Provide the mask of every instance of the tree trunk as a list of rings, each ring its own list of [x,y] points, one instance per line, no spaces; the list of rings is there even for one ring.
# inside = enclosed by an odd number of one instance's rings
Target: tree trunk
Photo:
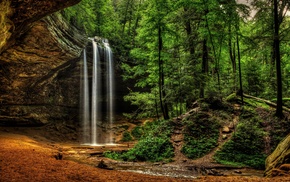
[[[275,53],[276,64],[276,68],[277,90],[277,99],[276,116],[280,118],[284,117],[283,116],[282,104],[282,82],[281,67],[280,48],[279,28],[278,7],[278,3],[277,0],[274,0],[274,22],[275,28],[274,35]]]
[[[164,79],[163,64],[163,60],[161,58],[161,52],[163,47],[162,36],[161,28],[159,25],[158,30],[158,57],[159,75],[159,94],[160,104],[164,119],[169,119],[168,108],[168,107],[165,100],[164,104],[163,101],[163,97],[164,99],[166,92],[165,94],[164,85]]]
[[[208,54],[207,41],[205,38],[203,41],[203,49],[202,64],[202,79],[200,85],[200,98],[204,98],[204,94],[205,82],[206,73],[208,72]]]
[[[125,15],[123,24],[122,29],[122,34],[124,34],[125,30],[125,28],[127,20],[127,14],[129,6],[130,0],[128,0],[126,4]]]
[[[237,41],[237,45],[238,57],[239,73],[239,78],[240,90],[239,90],[241,97],[242,103],[242,105],[244,101],[243,100],[243,92],[242,79],[241,64],[240,50],[239,43],[239,36],[237,33],[237,39],[236,37]]]
[[[188,46],[190,54],[191,59],[193,59],[193,56],[195,51],[193,41],[194,43],[193,39],[192,34],[191,22],[187,16],[185,23],[185,29],[187,34],[188,40],[187,38],[188,42]],[[185,6],[183,11],[188,12],[188,10]]]

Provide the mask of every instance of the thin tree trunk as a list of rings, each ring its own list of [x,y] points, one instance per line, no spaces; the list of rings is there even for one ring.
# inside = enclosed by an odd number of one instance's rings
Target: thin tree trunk
[[[155,100],[155,109],[156,113],[156,117],[159,121],[159,117],[158,106],[157,98],[153,100]]]
[[[231,25],[229,25],[229,37],[228,44],[230,59],[232,64],[233,72],[234,73],[236,73],[236,60],[234,52],[236,51],[233,51],[234,49],[232,45]]]
[[[122,29],[122,34],[124,34],[125,30],[125,28],[127,20],[127,14],[129,6],[130,0],[128,0],[126,4],[125,16]]]
[[[164,119],[169,119],[168,108],[168,107],[165,101],[163,104],[163,99],[165,95],[164,86],[164,79],[163,64],[163,60],[161,58],[161,52],[163,47],[162,36],[161,28],[159,25],[158,30],[158,56],[159,74],[159,94],[160,104]]]
[[[207,15],[209,12],[207,2],[204,0],[203,1],[204,5],[206,8],[205,15],[206,27],[208,31],[209,35],[209,37],[213,51],[215,64],[215,72],[217,75],[218,80],[218,84],[219,94],[221,94],[220,82],[219,67],[219,62],[217,58],[217,54],[215,46],[213,41],[213,37],[211,31],[209,27],[209,23],[208,20]]]
[[[282,82],[281,67],[280,48],[279,28],[278,7],[278,3],[277,0],[274,0],[274,17],[275,31],[274,35],[275,51],[276,64],[277,84],[277,102],[276,115],[280,118],[284,117],[283,116],[283,114],[282,105],[283,105],[282,100]]]
[[[191,21],[187,18],[185,22],[185,29],[187,34],[188,40],[187,38],[188,42],[188,45],[191,58],[192,60],[193,58],[193,56],[195,51],[193,43],[194,42],[193,39],[192,34]],[[185,6],[183,11],[188,12],[188,10]]]
[[[204,94],[205,82],[206,73],[208,72],[208,54],[207,41],[205,38],[203,41],[203,49],[202,64],[202,79],[200,85],[200,98],[204,98]]]
[[[237,40],[238,57],[239,73],[239,80],[240,90],[239,90],[241,97],[242,103],[242,105],[244,101],[243,98],[243,90],[242,79],[241,64],[240,50],[239,43],[239,36],[238,33],[236,38]]]

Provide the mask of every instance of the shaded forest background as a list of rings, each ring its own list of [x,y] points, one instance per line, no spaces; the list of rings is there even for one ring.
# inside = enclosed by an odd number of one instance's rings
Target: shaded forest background
[[[162,117],[166,119],[179,115],[185,112],[192,102],[199,98],[209,98],[222,99],[234,92],[241,94],[245,93],[277,103],[276,115],[283,118],[282,105],[290,106],[290,72],[289,55],[290,49],[289,42],[290,18],[286,15],[290,5],[289,1],[265,0],[252,1],[251,6],[239,4],[234,0],[105,0],[83,0],[77,5],[67,9],[62,12],[71,23],[85,32],[89,37],[98,36],[107,38],[113,48],[118,67],[124,71],[123,77],[126,81],[131,79],[136,83],[134,88],[128,88],[130,92],[124,99],[139,107],[135,113],[127,116],[134,117]],[[251,16],[251,9],[255,10],[256,14]]]

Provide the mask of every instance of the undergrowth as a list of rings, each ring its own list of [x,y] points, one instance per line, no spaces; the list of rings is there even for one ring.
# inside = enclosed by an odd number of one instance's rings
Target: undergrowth
[[[174,149],[171,142],[170,143],[170,138],[173,126],[171,121],[165,120],[157,120],[155,121],[146,123],[142,128],[136,129],[136,133],[134,133],[134,137],[140,137],[139,142],[131,149],[124,153],[120,153],[108,151],[104,153],[105,157],[111,158],[116,160],[133,161],[150,161],[154,162],[161,161],[170,161],[171,158],[174,157]],[[139,135],[142,131],[143,135]]]
[[[290,131],[290,123],[287,119],[283,120],[274,117],[273,110],[263,103],[250,99],[245,99],[244,105],[241,105],[241,110],[237,111],[233,110],[232,105],[242,102],[234,93],[227,98],[227,102],[212,99],[208,100],[204,99],[199,101],[200,110],[191,114],[187,119],[183,121],[184,140],[184,144],[181,150],[184,155],[191,159],[199,158],[205,155],[214,149],[218,145],[219,129],[230,122],[232,123],[233,115],[240,112],[239,121],[231,138],[215,153],[214,158],[217,162],[227,165],[252,167],[258,169],[264,169],[265,158],[275,149],[278,144]],[[123,138],[131,139],[140,141],[133,148],[126,152],[121,153],[107,151],[104,156],[114,159],[128,161],[170,161],[174,154],[174,149],[170,141],[170,137],[173,129],[173,122],[163,120],[161,121],[148,122],[143,126],[137,126],[130,132],[128,131]]]
[[[237,166],[247,166],[252,167],[258,169],[264,169],[264,165],[266,157],[264,150],[265,148],[264,137],[266,134],[263,129],[261,122],[254,112],[250,110],[245,110],[241,116],[240,120],[235,132],[230,140],[224,144],[220,150],[216,152],[214,157],[216,161],[225,164],[229,164]]]
[[[218,145],[219,130],[220,126],[219,122],[217,122],[216,118],[210,118],[207,114],[203,113],[196,113],[188,118],[188,120],[183,124],[187,127],[185,127],[184,142],[184,146],[182,148],[182,153],[186,155],[187,157],[191,159],[195,159],[201,157],[209,152]]]

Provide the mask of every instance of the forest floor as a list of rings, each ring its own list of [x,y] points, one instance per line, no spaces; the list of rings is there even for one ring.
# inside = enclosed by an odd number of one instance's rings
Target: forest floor
[[[107,150],[103,147],[96,148],[69,143],[53,142],[40,136],[47,131],[44,127],[35,128],[24,128],[0,127],[0,181],[6,182],[13,181],[19,181],[23,182],[28,181],[100,181],[210,181],[220,181],[224,182],[231,181],[257,181],[270,182],[290,181],[290,177],[285,177],[265,178],[261,177],[263,171],[259,171],[248,169],[238,169],[232,170],[224,169],[224,172],[229,171],[221,176],[212,176],[208,174],[205,176],[196,177],[192,166],[188,166],[186,161],[165,164],[159,163],[119,163],[115,165],[114,161],[98,156],[100,149]],[[208,165],[208,161],[199,160],[198,166]],[[125,144],[114,148],[117,150],[124,150]],[[99,165],[104,161],[105,167]],[[188,170],[183,171],[184,167]],[[131,148],[130,144],[126,146]]]

